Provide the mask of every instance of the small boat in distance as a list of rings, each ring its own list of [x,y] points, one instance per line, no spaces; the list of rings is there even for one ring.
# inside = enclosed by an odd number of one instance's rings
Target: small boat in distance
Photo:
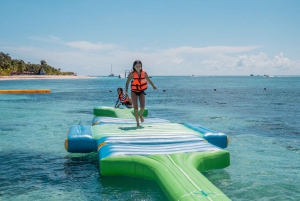
[[[112,63],[111,66],[111,71],[109,77],[114,77],[114,74],[112,72]]]
[[[129,70],[125,70],[125,74],[121,74],[120,73],[119,78],[128,78],[128,76],[130,73],[130,71]]]
[[[130,70],[125,70],[125,78],[129,78],[128,77],[130,73]]]

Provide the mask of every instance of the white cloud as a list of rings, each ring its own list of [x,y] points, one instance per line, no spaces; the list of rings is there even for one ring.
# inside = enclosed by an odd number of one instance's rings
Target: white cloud
[[[59,38],[51,35],[48,35],[51,40],[58,41],[63,41]]]
[[[100,43],[93,43],[86,41],[74,41],[72,42],[66,42],[65,44],[68,46],[78,48],[84,50],[110,50],[118,47],[117,45],[111,44],[105,44],[98,42]]]
[[[300,62],[299,60],[293,61],[286,57],[285,58],[283,53],[274,56],[274,59],[270,59],[266,53],[261,52],[257,55],[239,55],[236,61],[235,66],[242,68],[246,71],[250,73],[255,73],[260,74],[264,73],[278,75],[288,74],[291,75],[296,74],[300,75]]]
[[[201,62],[205,68],[206,70],[211,71],[215,71],[220,69],[221,65],[220,66],[220,61],[212,60],[205,60]]]
[[[35,57],[38,62],[43,59],[49,64],[64,71],[72,71],[76,72],[80,75],[108,75],[110,71],[110,65],[113,64],[113,73],[120,74],[127,70],[131,69],[133,61],[139,58],[143,63],[143,67],[150,75],[247,75],[252,74],[287,75],[300,74],[300,60],[294,61],[286,57],[282,54],[271,56],[261,51],[258,55],[246,53],[249,51],[257,50],[261,46],[222,46],[192,47],[186,46],[173,48],[156,50],[151,52],[148,48],[141,47],[141,49],[133,51],[120,46],[116,44],[99,43],[93,43],[86,41],[76,41],[66,42],[54,36],[49,36],[48,43],[52,40],[50,48],[45,45],[42,46],[46,48],[28,47],[0,47],[5,52],[18,55],[18,58],[22,59],[26,62],[38,63],[31,60]],[[56,45],[56,49],[49,49],[53,48],[53,44]],[[232,56],[233,54],[241,54],[238,56]]]
[[[176,58],[172,61],[176,64],[178,64],[182,63],[183,59],[177,58]]]
[[[262,52],[261,52],[257,55],[239,55],[236,62],[236,66],[241,67],[250,67],[254,68],[271,67],[273,64],[273,62],[269,59],[267,54]]]
[[[237,53],[241,52],[245,52],[261,48],[261,46],[242,46],[238,47],[228,46],[210,46],[201,48],[197,48],[188,46],[184,46],[182,47],[172,48],[164,50],[162,50],[158,51],[162,54],[167,55],[175,55],[190,54],[188,55],[197,54],[202,54],[206,55],[211,54],[215,55],[220,54]]]
[[[117,48],[122,48],[117,45],[113,44],[107,44],[99,42],[97,43],[93,43],[86,41],[74,41],[66,42],[58,37],[50,35],[47,36],[49,37],[31,37],[30,39],[43,42],[54,43],[70,47],[87,51],[104,50],[109,50]]]
[[[276,68],[281,69],[287,69],[287,68],[292,66],[295,65],[293,60],[292,62],[290,59],[284,57],[283,53],[281,53],[277,56],[275,56],[274,60],[275,66]]]

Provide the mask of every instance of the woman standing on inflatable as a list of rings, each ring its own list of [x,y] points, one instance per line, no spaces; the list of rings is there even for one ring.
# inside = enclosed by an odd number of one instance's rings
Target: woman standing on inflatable
[[[139,116],[142,123],[143,121],[144,123],[144,119],[142,115],[144,111],[145,107],[145,95],[146,95],[144,91],[147,89],[147,82],[149,82],[152,86],[154,90],[158,89],[156,87],[149,78],[146,72],[147,71],[142,70],[142,62],[138,60],[136,60],[135,62],[134,60],[132,72],[128,75],[128,78],[126,84],[126,96],[128,96],[128,86],[131,79],[131,96],[134,109],[134,115],[136,119],[137,125],[138,126],[140,125],[139,120]],[[140,107],[140,117],[138,114],[138,99],[139,97]]]

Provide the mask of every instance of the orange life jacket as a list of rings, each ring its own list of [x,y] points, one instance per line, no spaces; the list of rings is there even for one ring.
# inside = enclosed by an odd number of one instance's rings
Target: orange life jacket
[[[127,97],[122,101],[123,98],[123,94],[119,94],[118,97],[120,101],[124,102],[122,103],[124,104],[130,101],[128,96],[125,96]]]
[[[147,86],[147,81],[145,75],[146,73],[143,69],[140,73],[140,77],[136,71],[134,71],[132,72],[133,76],[133,79],[131,83],[131,91],[139,92],[142,91],[146,90],[148,85]]]

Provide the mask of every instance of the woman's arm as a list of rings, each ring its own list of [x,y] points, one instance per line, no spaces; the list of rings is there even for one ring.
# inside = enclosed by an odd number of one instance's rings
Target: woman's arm
[[[128,76],[128,78],[126,82],[125,93],[127,97],[128,95],[128,89],[129,83],[132,78],[132,77],[133,76],[131,72]]]
[[[120,102],[119,98],[118,98],[115,105],[115,108],[119,107],[120,103]]]
[[[147,81],[151,84],[154,90],[157,90],[156,86],[155,86],[148,76],[148,75],[145,71],[145,77]]]

